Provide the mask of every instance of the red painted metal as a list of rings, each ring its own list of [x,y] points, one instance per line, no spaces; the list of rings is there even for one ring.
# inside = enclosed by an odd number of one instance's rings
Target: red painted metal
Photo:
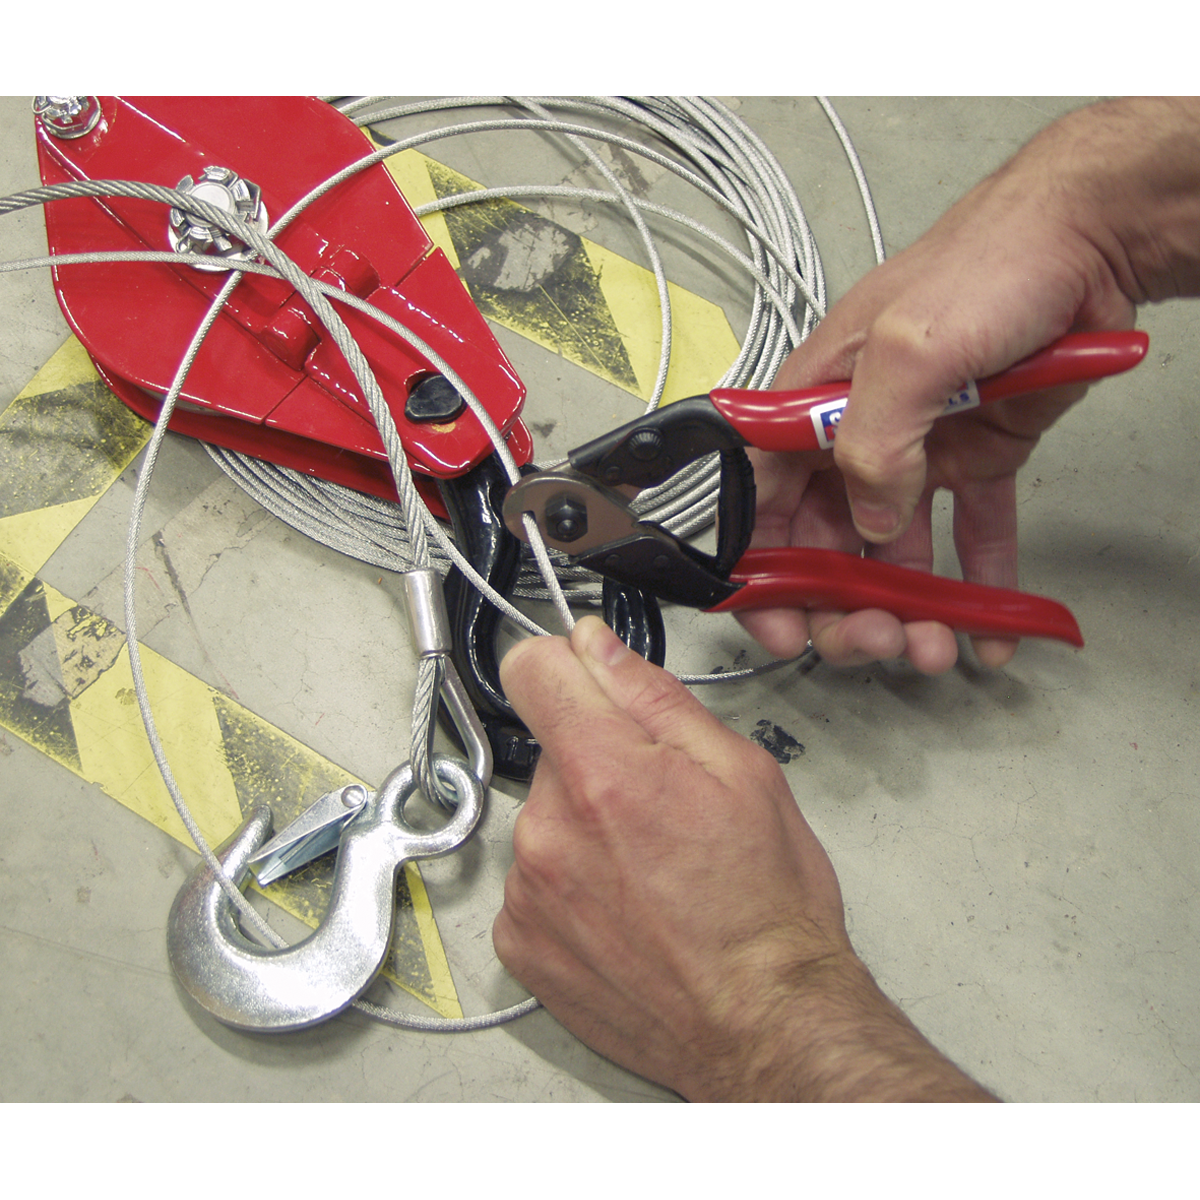
[[[396,497],[379,434],[353,374],[309,308],[284,280],[248,273],[235,290],[197,358],[170,424],[173,430],[387,498]],[[303,97],[172,97],[143,99],[101,98],[102,118],[90,134],[61,141],[38,125],[37,142],[41,175],[47,185],[74,179],[133,180],[171,187],[211,165],[226,166],[259,186],[272,221],[324,180],[372,151],[361,130],[325,102]],[[449,263],[433,245],[384,165],[375,163],[316,200],[276,241],[305,272],[364,298],[416,332],[453,367],[487,410],[520,465],[532,456],[532,440],[519,418],[525,389]],[[54,285],[67,320],[114,391],[141,415],[154,420],[190,340],[226,275],[181,264],[64,265],[54,269]],[[468,409],[449,422],[427,423],[408,421],[404,408],[411,389],[434,372],[428,361],[358,310],[336,306],[376,375],[424,494],[435,497],[432,479],[461,475],[493,451],[479,420]],[[161,203],[121,197],[62,199],[44,207],[52,253],[168,249],[168,211]]]

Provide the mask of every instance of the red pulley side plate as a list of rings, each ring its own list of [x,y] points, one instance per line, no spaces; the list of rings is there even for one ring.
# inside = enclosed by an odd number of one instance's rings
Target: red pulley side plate
[[[352,372],[310,309],[285,280],[247,273],[232,294],[196,359],[169,427],[173,430],[392,500],[395,490],[377,429]],[[100,98],[101,118],[84,137],[58,138],[39,120],[37,140],[41,177],[47,185],[76,179],[141,181],[176,188],[186,176],[198,182],[207,167],[226,168],[261,190],[261,202],[272,222],[322,181],[370,153],[372,146],[354,124],[327,103],[304,97],[168,97],[150,99]],[[518,417],[525,389],[443,253],[436,249],[382,163],[356,173],[312,204],[278,236],[277,245],[306,273],[366,299],[420,336],[453,367],[487,410],[520,465],[532,457],[532,440]],[[122,400],[148,419],[155,419],[189,342],[228,274],[181,264],[59,265],[52,274],[63,313],[105,379]],[[478,419],[467,409],[447,420],[413,421],[404,412],[411,391],[434,372],[430,364],[378,323],[350,307],[335,306],[374,370],[419,483],[461,475],[493,451]],[[159,202],[121,197],[58,200],[45,206],[48,241],[52,253],[170,249],[168,208]]]

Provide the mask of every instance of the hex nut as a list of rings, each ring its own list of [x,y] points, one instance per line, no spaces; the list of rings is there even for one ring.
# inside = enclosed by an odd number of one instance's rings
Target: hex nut
[[[550,536],[560,542],[569,543],[577,540],[586,534],[588,526],[586,505],[572,495],[564,494],[550,498],[544,509],[545,526]]]
[[[46,131],[56,138],[69,140],[84,136],[95,128],[101,117],[101,108],[98,98],[93,96],[36,96],[31,107],[36,117]]]

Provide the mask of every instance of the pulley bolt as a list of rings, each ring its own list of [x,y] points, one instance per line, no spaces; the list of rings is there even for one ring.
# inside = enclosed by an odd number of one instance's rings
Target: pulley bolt
[[[546,528],[551,537],[560,542],[569,543],[577,540],[587,533],[587,507],[573,496],[565,494],[553,498],[545,505],[544,515]]]
[[[35,116],[48,133],[59,139],[72,139],[82,137],[93,130],[101,117],[101,108],[98,98],[93,96],[36,96],[32,105]]]
[[[206,166],[197,180],[187,175],[179,183],[176,190],[212,205],[245,221],[247,225],[262,233],[267,232],[268,215],[258,186],[240,177],[228,167]],[[211,264],[194,264],[198,270],[225,271],[231,261],[248,260],[254,257],[254,251],[219,226],[173,206],[169,212],[168,238],[172,248],[178,252],[209,255],[216,260]]]

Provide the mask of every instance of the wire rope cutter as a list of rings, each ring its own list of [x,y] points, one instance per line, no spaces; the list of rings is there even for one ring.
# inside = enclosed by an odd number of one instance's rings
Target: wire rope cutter
[[[573,450],[567,468],[531,473],[509,491],[503,506],[504,521],[514,535],[527,541],[522,515],[530,512],[547,544],[609,579],[647,590],[661,599],[717,613],[785,606],[848,612],[871,608],[890,612],[903,621],[934,620],[974,636],[1052,638],[1082,647],[1083,639],[1073,614],[1056,601],[1014,590],[967,583],[834,550],[799,547],[748,549],[755,513],[753,472],[744,447],[775,451],[830,450],[849,395],[849,382],[802,390],[762,391],[724,388],[669,405]],[[1129,331],[1069,335],[996,376],[966,384],[948,400],[943,417],[1001,399],[1065,384],[1093,380],[1128,370],[1143,359],[1149,344],[1145,332]],[[715,452],[720,455],[716,553],[707,555],[655,524],[639,520],[629,505],[629,495],[662,482],[686,465]]]

